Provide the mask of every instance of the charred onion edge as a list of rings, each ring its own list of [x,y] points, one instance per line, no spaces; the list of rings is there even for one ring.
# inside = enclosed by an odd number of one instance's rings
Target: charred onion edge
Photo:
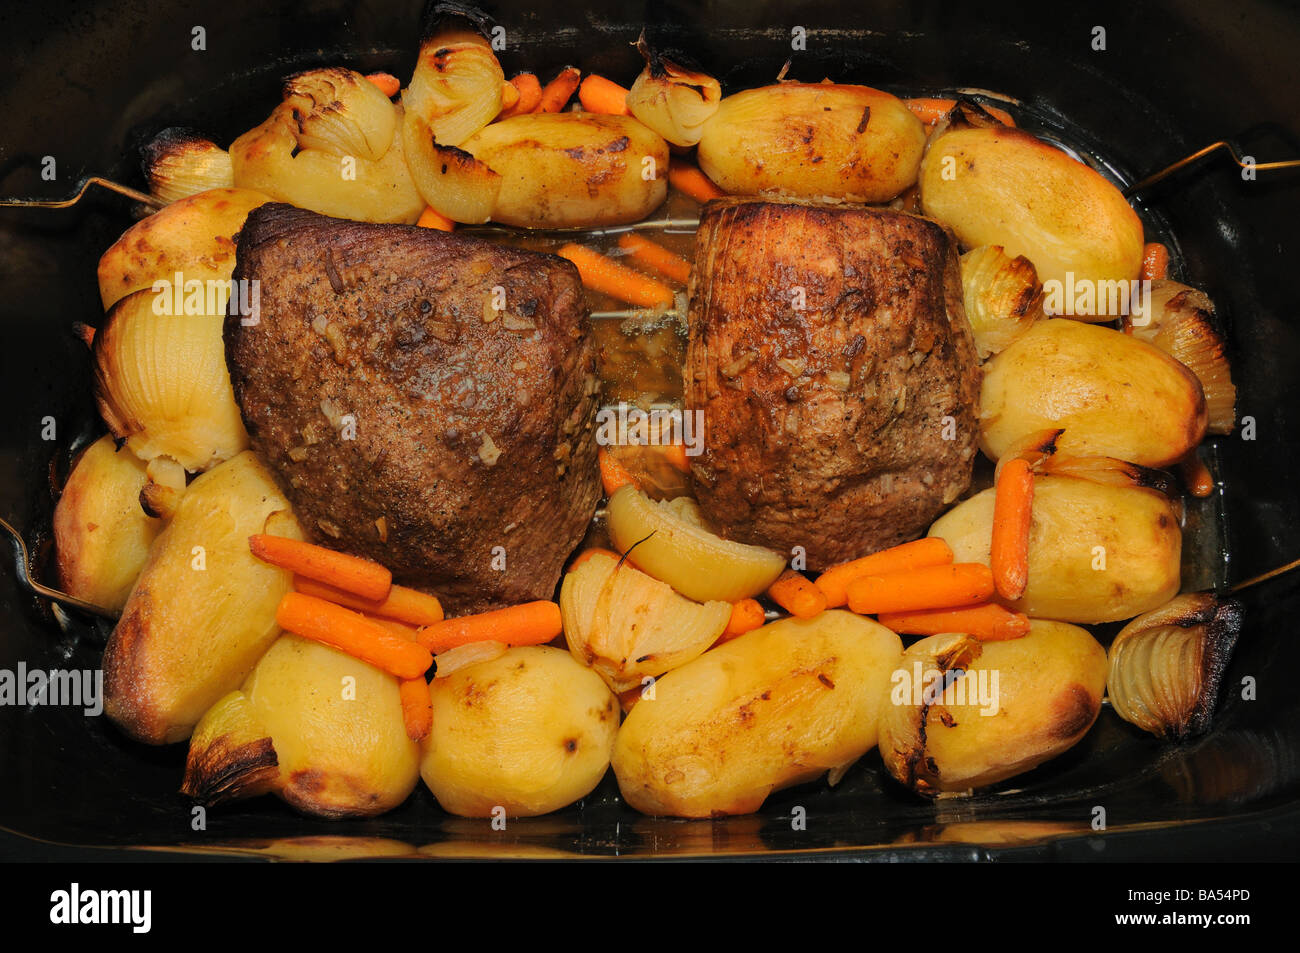
[[[902,775],[898,780],[917,794],[933,798],[942,793],[939,788],[939,769],[934,759],[926,754],[927,741],[927,722],[932,705],[923,701],[919,708],[916,720],[915,740],[906,752],[893,752],[904,756],[898,766]],[[978,641],[967,636],[959,636],[956,641],[947,646],[942,652],[931,656],[931,660],[944,679],[944,691],[947,687],[946,675],[950,672],[960,672],[964,678],[968,665],[982,655],[982,646]]]
[[[420,46],[423,47],[440,34],[465,29],[467,26],[490,41],[494,20],[487,12],[471,4],[445,0],[431,6],[425,15],[420,33]]]
[[[191,748],[188,755],[181,793],[209,806],[228,800],[251,796],[269,791],[278,778],[278,756],[269,737],[237,745],[231,742],[231,734],[223,734],[201,748]]]

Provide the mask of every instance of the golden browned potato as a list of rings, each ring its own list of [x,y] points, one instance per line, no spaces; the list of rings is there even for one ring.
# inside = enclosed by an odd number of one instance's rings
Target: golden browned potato
[[[1028,770],[1066,751],[1083,737],[1098,716],[1107,673],[1106,652],[1086,630],[1066,623],[1034,620],[1028,636],[1006,641],[980,642],[963,635],[935,635],[910,645],[892,678],[888,700],[882,705],[879,744],[884,764],[894,778],[917,793],[962,792],[990,785]]]
[[[1055,313],[1071,313],[1078,296],[1069,289],[1093,288],[1092,294],[1105,290],[1097,282],[1129,282],[1139,277],[1144,241],[1142,224],[1119,190],[1094,170],[1018,128],[1000,126],[954,128],[932,141],[921,164],[920,189],[924,213],[951,227],[966,248],[999,244],[1011,258],[1023,255],[1035,265],[1039,279],[1051,291],[1055,282],[1063,304]],[[1094,299],[1092,315],[1078,314],[1082,319],[1113,320],[1119,313],[1103,314]]]
[[[887,701],[889,677],[900,659],[901,643],[897,635],[872,620],[833,609],[808,620],[784,619],[747,633],[664,675],[631,711],[618,734],[612,762],[624,800],[646,814],[698,817],[755,812],[772,791],[816,778],[830,770],[847,767],[875,745],[881,708]]]
[[[494,659],[463,667],[447,678],[435,678],[431,685],[434,727],[424,742],[420,773],[442,807],[453,814],[470,817],[492,817],[495,809],[504,809],[506,816],[533,816],[557,810],[587,795],[600,781],[608,766],[619,717],[619,702],[596,673],[576,662],[567,651],[544,646],[513,648]]]
[[[162,521],[145,514],[139,498],[146,481],[146,465],[125,448],[117,449],[112,437],[106,435],[86,448],[78,460],[60,496],[53,518],[59,577],[63,590],[76,597],[112,610],[121,609],[146,560],[151,545],[162,528]]]
[[[105,325],[96,333],[93,345],[96,401],[101,415],[116,438],[125,439],[130,450],[146,462],[167,455],[189,471],[204,471],[248,447],[248,437],[234,397],[223,346],[224,311],[206,306],[198,313],[169,314],[170,294],[146,289],[133,293],[113,306]]]
[[[425,205],[412,179],[403,152],[402,111],[361,74],[340,67],[307,71],[286,81],[285,98],[266,121],[237,138],[229,149],[236,186],[260,191],[276,200],[335,217],[371,222],[414,223]]]
[[[255,559],[249,550],[248,536],[264,532],[301,539],[301,530],[270,475],[251,452],[244,452],[194,480],[182,498],[175,515],[156,541],[104,653],[105,711],[127,734],[145,743],[161,744],[184,740],[211,704],[239,686],[279,633],[274,616],[280,597],[292,587],[291,574]]]
[[[334,818],[378,815],[402,803],[414,788],[419,776],[419,747],[406,735],[397,678],[336,649],[286,633],[267,650],[242,688],[223,697],[203,716],[191,740],[183,792],[207,803],[272,792],[297,809],[315,816]]]
[[[1155,490],[1104,484],[1067,476],[1035,477],[1028,561],[1028,582],[1022,599],[1006,604],[1033,617],[1084,623],[1097,623],[1127,619],[1163,604],[1179,590],[1181,539],[1178,517],[1169,499]],[[933,524],[928,534],[942,538],[953,550],[955,561],[989,564],[995,491],[992,487],[959,504]]]
[[[1201,386],[1193,373],[1159,349],[1114,330],[1063,319],[1039,321],[986,365],[981,394],[981,449],[994,460],[1023,448],[1022,441],[1045,430],[1064,428],[1056,443],[1058,452],[1080,456],[1106,456],[1148,467],[1163,467],[1175,462],[1199,444],[1207,427],[1207,409]]]
[[[491,216],[495,222],[524,227],[543,228],[590,227],[631,222],[644,218],[664,201],[667,194],[668,146],[661,137],[632,117],[567,112],[523,115],[490,124],[466,141],[461,147],[503,177]]]
[[[732,602],[764,592],[785,568],[785,558],[761,547],[725,540],[705,528],[696,502],[683,496],[669,501],[653,501],[637,488],[629,486],[617,490],[607,505],[608,530],[614,546],[636,566],[690,598],[702,602],[713,600]]]
[[[882,91],[855,85],[785,83],[745,91],[726,97],[705,126],[698,145],[698,160],[702,171],[725,192],[746,195],[765,194],[874,203],[888,201],[915,183],[926,139],[925,128],[900,99]]]
[[[730,602],[714,601],[702,605],[677,594],[672,588],[611,555],[599,553],[590,556],[564,576],[560,600],[565,638],[574,659],[593,668],[613,691],[620,694],[642,685],[644,679],[658,676],[695,658],[709,648],[726,629],[732,610]]]
[[[101,257],[97,268],[101,299],[106,310],[130,293],[153,287],[156,280],[174,283],[179,272],[183,282],[199,282],[206,295],[206,281],[229,282],[235,263],[235,238],[250,211],[271,200],[268,195],[245,188],[211,189],[174,202],[128,229]],[[226,299],[223,295],[219,305],[224,308]]]

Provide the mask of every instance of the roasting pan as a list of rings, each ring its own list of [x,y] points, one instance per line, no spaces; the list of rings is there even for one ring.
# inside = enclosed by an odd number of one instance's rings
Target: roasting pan
[[[304,818],[270,797],[213,808],[203,830],[194,830],[189,802],[178,793],[185,746],[153,749],[127,741],[108,721],[68,707],[0,705],[0,858],[57,859],[188,856],[322,859],[383,857],[560,858],[773,856],[836,859],[972,859],[1291,858],[1300,839],[1300,704],[1284,654],[1297,644],[1300,573],[1244,591],[1246,618],[1211,734],[1183,747],[1164,746],[1105,710],[1083,742],[1061,757],[978,798],[924,802],[891,783],[872,752],[832,791],[823,782],[777,793],[757,815],[707,821],[647,819],[621,804],[612,774],[585,800],[552,816],[510,822],[506,831],[443,814],[422,784],[404,806],[372,821],[333,822]],[[834,79],[908,91],[984,88],[1016,98],[1038,123],[1107,158],[1112,173],[1130,182],[1223,137],[1260,161],[1300,155],[1300,12],[1292,5],[1103,2],[1062,8],[1040,3],[776,3],[763,0],[661,0],[644,4],[535,2],[486,4],[506,30],[505,70],[553,73],[563,65],[629,78],[641,65],[630,43],[646,25],[656,40],[691,53],[730,90],[770,82],[786,59],[800,80]],[[198,128],[224,144],[266,115],[278,98],[280,77],[306,67],[337,64],[409,77],[417,49],[421,2],[178,2],[49,0],[0,10],[0,194],[66,197],[82,175],[99,174],[140,187],[135,147],[168,124]],[[1146,213],[1176,238],[1183,278],[1209,292],[1228,328],[1240,416],[1255,418],[1255,439],[1215,438],[1207,454],[1223,488],[1197,512],[1214,529],[1197,565],[1215,583],[1237,582],[1300,557],[1300,482],[1293,473],[1300,426],[1300,295],[1296,290],[1300,173],[1278,171],[1245,181],[1233,164],[1210,161],[1145,194]],[[27,535],[38,569],[47,557],[52,495],[73,446],[98,426],[90,396],[88,356],[69,325],[102,317],[94,277],[97,258],[131,221],[129,202],[101,194],[68,211],[0,211],[0,512]],[[97,668],[106,630],[81,620],[64,625],[4,567],[0,575],[0,668]],[[791,49],[795,26],[806,32],[806,50]],[[41,179],[47,155],[55,160],[56,180]],[[196,26],[203,29],[206,49],[192,49]]]

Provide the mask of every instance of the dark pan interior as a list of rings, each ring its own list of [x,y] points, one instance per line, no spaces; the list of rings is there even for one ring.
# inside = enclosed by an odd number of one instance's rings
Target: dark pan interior
[[[1282,656],[1294,639],[1300,580],[1284,578],[1246,592],[1246,620],[1213,733],[1183,748],[1165,747],[1105,711],[1087,738],[1063,757],[975,799],[923,802],[892,784],[872,752],[832,791],[822,783],[779,793],[755,816],[698,822],[648,819],[621,805],[612,775],[584,802],[550,817],[510,822],[506,832],[443,814],[422,785],[403,807],[370,822],[333,823],[303,818],[270,797],[214,809],[199,832],[179,788],[185,746],[157,750],[127,742],[107,721],[70,708],[0,706],[0,856],[53,856],[61,844],[101,857],[107,849],[147,847],[269,856],[573,856],[736,854],[815,851],[878,858],[1201,856],[1281,857],[1295,841],[1300,760],[1300,709]],[[516,12],[504,3],[488,7],[506,28],[505,68],[548,74],[568,63],[626,80],[640,67],[630,43],[646,23],[656,41],[687,50],[732,90],[771,81],[788,57],[796,79],[853,81],[911,92],[976,86],[1018,97],[1044,126],[1066,128],[1134,180],[1214,140],[1231,136],[1260,161],[1300,155],[1300,12],[1280,4],[1104,3],[1059,8],[1045,4],[683,2],[570,4],[546,0]],[[308,66],[339,63],[409,77],[418,43],[420,3],[174,3],[163,13],[145,0],[8,5],[0,14],[0,193],[66,195],[80,176],[98,172],[138,186],[137,144],[163,126],[183,123],[224,143],[266,116],[284,75]],[[1255,418],[1256,439],[1218,438],[1209,452],[1227,490],[1204,509],[1226,535],[1222,552],[1207,554],[1216,577],[1236,582],[1300,556],[1300,483],[1291,472],[1300,431],[1300,336],[1294,280],[1300,174],[1270,172],[1245,182],[1227,162],[1214,162],[1147,197],[1177,239],[1187,280],[1211,294],[1229,330],[1241,415]],[[97,426],[89,394],[87,354],[70,332],[71,321],[101,319],[93,268],[100,254],[130,222],[128,202],[99,195],[72,211],[0,213],[0,512],[39,541],[49,526],[51,491],[71,446]],[[0,574],[0,667],[95,668],[105,633],[80,624],[65,630],[5,572]],[[57,160],[58,181],[42,182],[39,163],[49,154]],[[807,51],[791,51],[791,27],[807,29]],[[207,50],[191,50],[192,27],[205,27]],[[45,417],[56,420],[57,440],[40,439]],[[1105,808],[1107,832],[1092,830],[1096,807]],[[1106,50],[1091,49],[1096,26],[1106,30]],[[1255,679],[1255,701],[1241,698],[1245,678]],[[806,830],[793,829],[797,806],[807,813]]]

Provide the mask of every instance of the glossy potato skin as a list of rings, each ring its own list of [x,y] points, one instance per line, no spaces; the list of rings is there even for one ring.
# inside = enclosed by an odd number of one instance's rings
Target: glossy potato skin
[[[1148,467],[1165,467],[1179,460],[1199,444],[1207,429],[1207,409],[1200,383],[1191,371],[1153,346],[1116,331],[1063,318],[1039,321],[986,365],[981,392],[981,448],[992,460],[1019,449],[1018,441],[1044,430],[1064,428],[1055,445],[1060,453],[1084,456],[1106,456]]]
[[[951,129],[932,142],[921,165],[920,186],[923,212],[953,229],[965,249],[999,244],[1012,259],[1023,254],[1034,264],[1040,281],[1066,283],[1069,272],[1076,281],[1136,280],[1141,266],[1144,238],[1141,222],[1118,189],[1097,172],[1023,130],[1002,126]],[[1118,315],[1098,315],[1092,320],[1111,320]]]
[[[755,812],[772,791],[813,779],[833,768],[849,765],[875,745],[881,706],[902,647],[898,636],[874,621],[832,609],[810,620],[782,619],[732,640],[658,679],[652,699],[644,695],[629,714],[618,734],[612,762],[624,800],[644,814],[705,817]]]
[[[514,647],[497,658],[467,666],[444,678],[435,678],[430,687],[433,710],[433,729],[422,745],[421,775],[444,810],[464,817],[490,817],[497,806],[505,809],[507,816],[533,816],[553,812],[589,794],[607,770],[619,719],[619,701],[595,672],[579,664],[567,651],[547,646]]]
[[[565,112],[522,115],[490,124],[466,141],[461,147],[503,177],[491,220],[520,227],[543,228],[591,227],[632,222],[644,218],[666,199],[669,148],[661,137],[632,117]],[[643,176],[647,156],[654,161],[654,177]]]
[[[980,643],[961,635],[935,635],[916,642],[904,652],[881,715],[879,746],[884,765],[895,779],[917,793],[928,795],[981,788],[1022,773],[1066,751],[1085,735],[1099,713],[1107,672],[1106,652],[1086,630],[1061,622],[1033,620],[1029,634],[1018,639]],[[921,672],[965,670],[961,680],[983,678],[989,700],[996,699],[996,707],[972,700],[970,683],[965,700],[955,693],[928,705],[924,693],[919,706],[912,688],[919,663]]]
[[[727,193],[743,195],[772,194],[813,199],[822,198],[869,203],[888,201],[916,182],[926,136],[923,125],[897,97],[866,86],[784,83],[739,92],[722,100],[717,112],[707,123],[698,145],[698,161],[705,174]]]
[[[1033,617],[1089,624],[1128,619],[1163,604],[1180,590],[1181,532],[1176,512],[1167,497],[1153,490],[1100,484],[1072,476],[1036,476],[1030,535],[1027,584],[1023,598],[1006,604]],[[928,535],[943,538],[953,550],[955,561],[989,564],[995,489],[989,488],[958,505],[934,523]]]

